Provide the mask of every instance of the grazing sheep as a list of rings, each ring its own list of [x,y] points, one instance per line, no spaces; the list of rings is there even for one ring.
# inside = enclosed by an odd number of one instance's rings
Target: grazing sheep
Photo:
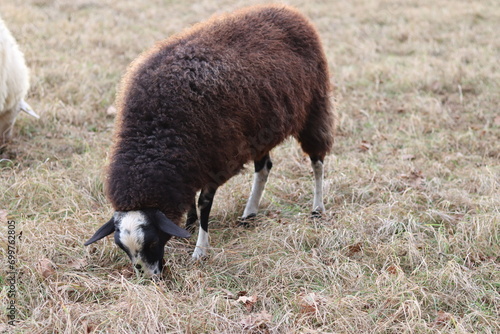
[[[13,126],[18,113],[22,110],[38,118],[38,116],[24,100],[24,98],[29,88],[29,74],[25,62],[23,53],[19,49],[15,40],[0,17],[0,148],[11,138]]]
[[[323,160],[333,144],[333,115],[329,98],[330,88],[327,63],[317,32],[304,16],[293,9],[283,6],[257,6],[196,25],[185,33],[160,42],[137,58],[131,65],[123,79],[119,95],[114,145],[106,181],[107,195],[116,212],[84,245],[90,244],[114,232],[116,243],[128,254],[136,268],[150,275],[161,273],[165,243],[173,236],[187,238],[191,234],[178,226],[188,209],[187,226],[191,226],[197,219],[195,196],[199,190],[200,229],[193,259],[204,257],[208,246],[208,219],[216,189],[241,170],[244,164],[253,159],[255,167],[255,177],[251,194],[243,214],[243,219],[255,215],[272,164],[268,152],[290,135],[297,138],[305,152],[310,156],[315,177],[314,211],[324,211],[322,194]]]

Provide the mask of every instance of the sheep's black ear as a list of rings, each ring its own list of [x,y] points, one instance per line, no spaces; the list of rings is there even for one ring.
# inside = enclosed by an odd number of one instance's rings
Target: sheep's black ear
[[[191,235],[188,231],[178,226],[172,221],[165,216],[162,212],[158,210],[155,215],[155,223],[159,228],[162,231],[173,236],[184,238],[189,238]]]
[[[113,216],[107,223],[106,223],[99,228],[96,232],[84,245],[87,246],[109,235],[115,231],[115,221]]]

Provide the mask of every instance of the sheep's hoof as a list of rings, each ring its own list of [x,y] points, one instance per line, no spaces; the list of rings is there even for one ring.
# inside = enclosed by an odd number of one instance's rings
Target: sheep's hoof
[[[206,258],[207,258],[207,253],[205,249],[198,247],[196,247],[192,255],[192,259],[196,261],[200,261]]]
[[[318,210],[314,210],[313,212],[312,210],[311,217],[311,218],[315,219],[319,219],[322,218],[322,212]]]
[[[245,227],[246,228],[250,227],[250,223],[254,221],[256,217],[256,213],[252,213],[245,217],[241,217],[238,219],[237,226]]]
[[[196,228],[196,224],[192,223],[193,224],[187,224],[186,223],[185,228],[190,234],[194,234]]]

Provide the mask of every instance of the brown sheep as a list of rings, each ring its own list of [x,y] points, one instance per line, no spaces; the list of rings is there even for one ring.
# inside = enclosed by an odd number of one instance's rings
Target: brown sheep
[[[118,112],[114,142],[106,182],[107,196],[116,211],[114,216],[87,241],[87,245],[115,232],[115,242],[128,254],[136,268],[150,275],[158,275],[161,271],[165,244],[172,236],[189,237],[189,233],[178,226],[188,209],[187,227],[197,220],[195,196],[199,190],[200,230],[193,258],[205,257],[208,246],[208,218],[216,189],[241,170],[245,163],[253,160],[255,165],[255,179],[243,218],[255,215],[272,164],[268,152],[290,136],[294,136],[311,159],[316,181],[313,211],[324,211],[322,195],[323,159],[332,147],[334,119],[330,99],[330,86],[327,62],[316,30],[302,14],[290,7],[273,5],[251,7],[198,24],[181,34],[160,42],[142,54],[132,63],[123,79],[117,100]]]

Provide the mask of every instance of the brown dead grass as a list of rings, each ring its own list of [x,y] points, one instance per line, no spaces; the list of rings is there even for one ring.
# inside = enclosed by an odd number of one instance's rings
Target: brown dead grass
[[[17,327],[8,327],[6,314],[0,315],[0,329],[18,333],[495,333],[500,331],[500,235],[500,120],[498,110],[500,98],[500,40],[497,35],[500,8],[495,0],[469,1],[434,0],[414,1],[287,1],[308,15],[320,30],[330,63],[339,113],[339,131],[334,152],[328,159],[325,190],[327,212],[323,220],[310,220],[308,215],[312,201],[312,174],[308,162],[292,140],[273,151],[275,164],[255,228],[247,229],[234,227],[250,189],[251,170],[232,179],[217,195],[211,223],[212,256],[202,264],[189,261],[195,240],[170,242],[167,246],[165,280],[155,284],[134,275],[124,254],[108,239],[84,249],[83,243],[113,212],[103,195],[102,170],[110,145],[113,117],[105,112],[113,102],[117,83],[130,61],[151,44],[215,13],[229,11],[258,1],[92,1],[13,0],[0,3],[0,12],[23,49],[32,74],[29,102],[43,118],[19,117],[13,142],[0,161],[1,282],[7,279],[7,218],[17,221]],[[1,308],[7,307],[7,286],[0,293]]]

